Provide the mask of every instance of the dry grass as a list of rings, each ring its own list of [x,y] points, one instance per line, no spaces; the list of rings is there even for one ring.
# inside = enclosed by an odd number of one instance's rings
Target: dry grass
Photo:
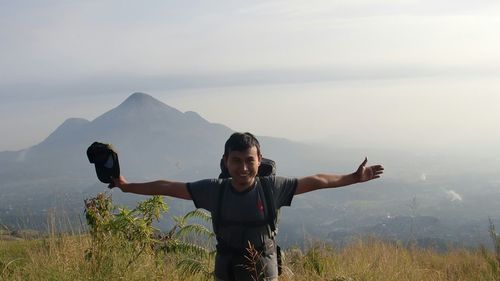
[[[399,281],[412,280],[500,280],[500,276],[496,273],[481,251],[472,251],[461,249],[452,250],[446,253],[440,253],[430,250],[409,248],[373,239],[357,240],[340,251],[335,251],[326,245],[316,244],[306,252],[296,249],[286,250],[285,271],[280,280],[329,280],[333,281],[362,280],[395,280]],[[90,247],[91,239],[86,235],[61,235],[37,240],[15,241],[0,241],[0,280],[115,280],[203,280],[203,276],[187,276],[176,269],[175,265],[180,257],[175,255],[156,254],[152,251],[141,255],[130,267],[125,266],[127,261],[119,251],[112,252],[98,269],[85,258],[85,251]],[[494,256],[493,252],[488,254]]]
[[[0,280],[97,280],[165,280],[165,276],[161,276],[163,266],[156,263],[155,256],[149,255],[142,256],[135,268],[119,272],[116,269],[124,268],[119,264],[124,262],[119,253],[115,253],[114,257],[110,255],[110,259],[103,262],[107,263],[111,261],[111,263],[103,266],[100,272],[96,272],[94,265],[85,258],[85,252],[90,246],[91,240],[89,236],[76,236],[62,235],[62,236],[39,240],[34,243],[29,243],[25,242],[25,248],[19,248],[21,242],[17,241],[13,242],[9,242],[5,241],[0,243],[1,248],[11,251],[9,255],[2,258],[2,264],[6,264],[11,260],[21,259],[19,261],[8,268],[4,269],[0,276]],[[13,256],[17,252],[20,258]]]

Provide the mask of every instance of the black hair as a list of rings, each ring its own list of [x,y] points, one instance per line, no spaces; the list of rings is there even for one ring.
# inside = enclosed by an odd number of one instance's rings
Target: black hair
[[[258,155],[261,155],[260,146],[259,142],[256,138],[255,136],[248,132],[242,133],[237,132],[232,134],[226,142],[225,144],[224,151],[224,156],[228,156],[229,152],[234,151],[243,151],[248,149],[254,146],[258,149],[257,150]]]

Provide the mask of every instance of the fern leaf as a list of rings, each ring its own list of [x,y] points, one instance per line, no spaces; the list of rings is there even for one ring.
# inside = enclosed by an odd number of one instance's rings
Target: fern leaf
[[[189,235],[194,234],[202,236],[206,236],[210,238],[214,236],[214,233],[211,231],[206,227],[202,225],[196,224],[190,224],[192,225],[187,225],[179,229],[176,234],[176,237],[181,238],[183,238]]]
[[[211,214],[201,209],[196,209],[185,214],[184,216],[184,220],[186,220],[186,221],[192,218],[196,218],[201,219],[208,222],[211,221]]]
[[[198,260],[192,259],[183,259],[177,263],[177,266],[183,274],[188,275],[202,274],[206,277],[211,276],[212,272],[209,270],[207,265],[202,262]]]

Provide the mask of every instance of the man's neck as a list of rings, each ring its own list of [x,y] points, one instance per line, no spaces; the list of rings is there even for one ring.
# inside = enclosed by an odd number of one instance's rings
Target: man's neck
[[[237,192],[243,192],[253,187],[255,183],[256,179],[254,178],[250,184],[238,184],[237,182],[231,181],[232,185]]]

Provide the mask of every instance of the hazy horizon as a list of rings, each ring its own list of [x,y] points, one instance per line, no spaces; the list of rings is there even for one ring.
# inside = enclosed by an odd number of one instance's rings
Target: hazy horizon
[[[367,147],[476,150],[491,147],[497,150],[500,139],[498,104],[500,85],[500,41],[496,29],[500,21],[500,3],[491,0],[474,3],[468,1],[385,1],[371,2],[361,0],[347,3],[343,1],[317,1],[306,4],[300,1],[189,3],[177,1],[142,3],[126,3],[121,1],[91,2],[24,1],[3,4],[1,11],[0,85],[0,151],[24,149],[40,142],[68,118],[79,117],[91,120],[115,107],[134,91],[144,92],[182,111],[195,111],[211,122],[221,123],[236,130],[306,142],[358,145]]]

